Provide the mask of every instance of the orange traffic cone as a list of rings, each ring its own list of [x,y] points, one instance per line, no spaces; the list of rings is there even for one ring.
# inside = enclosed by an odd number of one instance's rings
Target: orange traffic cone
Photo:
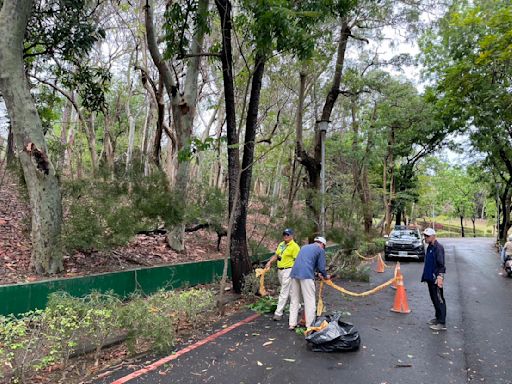
[[[377,263],[377,270],[375,270],[379,273],[383,273],[385,270],[385,266],[384,262],[380,253],[378,254]]]
[[[394,276],[395,278],[400,275],[401,276],[402,276],[400,268],[400,262],[397,262],[395,267]],[[397,280],[395,279],[391,286],[393,289],[397,289]]]
[[[406,314],[411,312],[408,306],[407,300],[407,296],[403,281],[403,277],[401,274],[397,276],[397,288],[395,296],[393,308],[391,308],[391,311],[400,313],[404,313]]]

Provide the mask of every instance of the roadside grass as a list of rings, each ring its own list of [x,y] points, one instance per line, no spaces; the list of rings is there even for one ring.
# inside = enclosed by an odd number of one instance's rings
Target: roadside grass
[[[461,237],[461,232],[460,219],[443,216],[436,217],[433,223],[431,217],[425,217],[416,221],[423,226],[431,226],[436,230],[438,237]],[[469,219],[463,220],[465,237],[491,237],[495,236],[494,223],[487,220],[477,219],[475,222],[475,226],[473,229],[473,222]]]
[[[74,297],[64,292],[58,292],[50,295],[48,306],[43,310],[32,311],[21,315],[0,316],[0,383],[31,383],[35,382],[48,383],[64,382],[71,383],[83,382],[84,376],[93,375],[104,362],[108,363],[109,352],[102,353],[104,347],[119,343],[119,354],[122,358],[148,352],[171,352],[181,335],[190,335],[209,324],[215,316],[214,311],[216,302],[214,291],[209,288],[194,287],[185,290],[165,291],[158,291],[148,297],[141,293],[132,296],[129,301],[124,301],[111,292],[105,293],[94,292],[81,298]],[[48,380],[40,381],[41,376]]]

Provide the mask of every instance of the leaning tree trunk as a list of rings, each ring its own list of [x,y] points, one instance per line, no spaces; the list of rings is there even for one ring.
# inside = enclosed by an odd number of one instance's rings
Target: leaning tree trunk
[[[158,49],[156,37],[154,30],[152,8],[148,0],[145,7],[146,19],[146,30],[148,46],[153,60],[165,85],[171,103],[173,126],[176,136],[176,148],[169,153],[169,158],[171,162],[170,180],[174,182],[172,186],[176,197],[186,205],[189,175],[189,160],[178,161],[180,151],[186,150],[191,138],[197,102],[199,69],[205,29],[196,24],[196,31],[193,37],[190,50],[191,54],[187,67],[186,76],[183,94],[180,94],[177,83],[173,79],[173,75],[169,67],[163,59]],[[185,223],[182,222],[169,228],[167,238],[169,246],[176,251],[184,251],[184,243]],[[199,0],[197,8],[197,17],[206,14],[208,6],[208,0]],[[171,178],[176,175],[175,181]]]
[[[297,143],[296,152],[298,160],[306,169],[308,180],[306,203],[309,209],[310,213],[314,218],[317,232],[320,232],[320,216],[321,212],[313,201],[313,196],[320,191],[321,153],[321,136],[318,125],[315,126],[315,143],[313,155],[308,154],[304,148],[302,140],[302,113],[298,113],[296,131],[297,129]],[[340,88],[348,40],[351,35],[351,28],[347,19],[342,17],[340,28],[340,38],[337,49],[337,55],[333,80],[322,110],[320,122],[329,122],[331,117],[332,111],[340,93]],[[301,88],[304,78],[305,74],[301,73]],[[299,106],[298,110],[301,111],[303,107]],[[299,95],[299,104],[301,98]]]
[[[32,264],[38,274],[55,273],[62,270],[62,255],[60,245],[61,223],[62,212],[60,191],[54,168],[48,158],[46,145],[41,122],[28,86],[23,58],[23,39],[26,27],[33,5],[31,0],[20,0],[16,1],[4,1],[0,14],[0,89],[5,100],[7,109],[12,126],[16,148],[21,162],[29,196],[32,214],[31,229],[32,251]]]
[[[302,136],[303,128],[303,115],[305,96],[307,74],[301,70],[300,75],[300,81],[297,112],[296,117],[296,157],[299,163],[303,165],[308,176],[308,182],[306,188],[306,193],[305,202],[308,209],[309,217],[314,224],[317,232],[320,230],[319,210],[314,198],[316,193],[320,188],[320,174],[321,166],[320,161],[317,161],[316,156],[312,156],[304,149]]]

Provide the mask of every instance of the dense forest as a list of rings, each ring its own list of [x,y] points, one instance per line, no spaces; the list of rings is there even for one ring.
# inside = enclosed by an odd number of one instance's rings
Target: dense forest
[[[251,270],[252,245],[247,233],[247,216],[256,211],[268,218],[269,230],[278,233],[286,226],[295,227],[300,241],[321,233],[333,242],[349,247],[359,240],[387,234],[393,225],[431,223],[439,214],[460,220],[461,236],[474,236],[475,220],[486,220],[498,227],[497,238],[503,242],[511,225],[512,129],[512,4],[503,0],[441,2],[433,0],[214,0],[117,0],[0,0],[0,116],[0,156],[3,169],[20,170],[31,211],[32,266],[40,275],[61,272],[65,253],[111,248],[125,244],[139,231],[165,231],[169,248],[183,252],[185,231],[206,227],[227,239],[227,257],[232,264],[234,290],[240,292],[243,277]],[[473,232],[464,229],[467,218],[473,222]]]

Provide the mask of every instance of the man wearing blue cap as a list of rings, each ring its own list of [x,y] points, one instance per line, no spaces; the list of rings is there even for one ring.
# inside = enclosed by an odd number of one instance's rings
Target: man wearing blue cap
[[[283,313],[290,294],[291,280],[290,273],[300,249],[299,245],[293,240],[293,230],[287,227],[283,232],[283,241],[278,246],[274,255],[270,258],[265,267],[266,269],[270,269],[273,262],[277,260],[278,274],[279,281],[281,285],[281,288],[277,307],[272,320],[278,321],[282,319]]]

